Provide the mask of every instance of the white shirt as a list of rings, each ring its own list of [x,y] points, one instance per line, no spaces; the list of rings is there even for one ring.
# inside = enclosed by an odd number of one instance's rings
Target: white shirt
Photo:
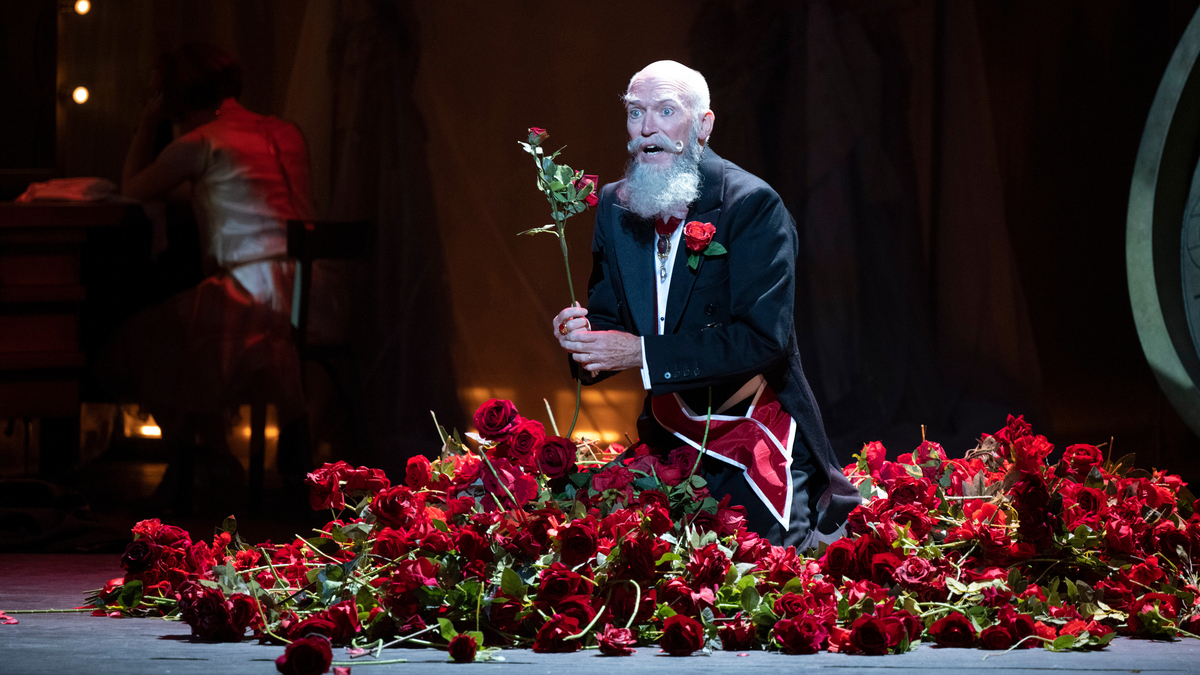
[[[660,261],[657,251],[658,240],[662,237],[656,234],[652,273],[656,288],[657,305],[656,310],[656,318],[657,334],[664,335],[667,303],[675,260],[682,242],[682,234],[688,210],[684,208],[669,214],[664,214],[664,220],[673,217],[680,218],[680,223],[669,237],[669,251],[666,262],[666,277],[660,275]],[[642,365],[640,371],[644,389],[651,390],[651,385],[646,355],[644,335],[641,342]]]

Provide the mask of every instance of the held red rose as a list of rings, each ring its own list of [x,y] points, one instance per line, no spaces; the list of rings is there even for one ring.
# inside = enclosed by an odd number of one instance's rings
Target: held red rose
[[[716,230],[715,226],[710,223],[702,223],[699,221],[691,221],[684,225],[683,233],[685,237],[687,250],[697,254],[701,253],[708,247],[712,240]]]
[[[539,145],[548,138],[548,132],[544,129],[536,127],[530,127],[528,130],[528,141],[530,144],[535,146]]]
[[[457,663],[470,663],[474,661],[478,646],[476,639],[473,637],[464,633],[456,635],[449,641],[448,650],[449,655],[452,660]]]
[[[584,198],[585,203],[591,207],[595,207],[598,203],[598,192],[599,188],[598,181],[598,176],[594,175],[583,175],[576,184],[576,189],[581,190],[590,185],[591,191]]]

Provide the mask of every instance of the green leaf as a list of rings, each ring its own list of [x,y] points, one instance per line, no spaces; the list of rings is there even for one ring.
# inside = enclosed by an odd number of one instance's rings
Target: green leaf
[[[554,224],[548,224],[543,226],[529,229],[519,232],[517,236],[526,235],[531,235],[541,233],[558,234]]]
[[[220,530],[220,532],[224,532],[229,533],[231,536],[237,533],[237,522],[235,517],[231,515],[223,520]]]
[[[590,483],[591,477],[590,473],[576,473],[568,476],[568,481],[578,488],[582,488]]]
[[[520,599],[525,599],[527,586],[517,573],[510,567],[506,567],[501,576],[501,587],[503,592],[508,595]]]
[[[1061,635],[1052,642],[1050,643],[1049,648],[1056,651],[1067,650],[1072,648],[1075,646],[1076,636],[1069,634]]]
[[[794,577],[786,583],[781,591],[782,594],[791,593],[803,594],[804,591],[803,582],[799,577]]]
[[[700,256],[696,254],[690,253],[688,255],[688,267],[694,270],[698,267]]]
[[[707,483],[705,479],[698,475],[693,475],[690,480],[693,487],[697,488],[701,488],[705,487]]]
[[[868,478],[859,484],[858,489],[860,495],[864,502],[868,501],[872,494],[872,486],[873,482],[871,478]]]
[[[716,256],[723,255],[728,253],[727,249],[721,244],[713,240],[703,252],[704,255],[709,256]]]
[[[454,627],[450,619],[446,618],[439,618],[438,620],[440,627],[440,632],[442,636],[447,642],[459,634]]]
[[[745,612],[754,612],[758,607],[761,601],[761,596],[753,585],[745,587],[740,596],[740,605]]]
[[[118,598],[118,602],[122,607],[130,609],[141,603],[143,595],[143,582],[140,580],[134,580],[122,585]]]

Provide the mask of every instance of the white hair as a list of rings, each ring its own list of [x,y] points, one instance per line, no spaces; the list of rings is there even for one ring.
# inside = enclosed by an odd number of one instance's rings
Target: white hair
[[[684,85],[684,104],[690,108],[694,117],[698,122],[711,108],[710,91],[705,77],[698,71],[672,60],[662,60],[650,64],[632,76],[623,99],[628,103],[630,99],[629,90],[633,84],[644,71],[651,68],[666,69],[670,71],[671,76],[679,79]]]

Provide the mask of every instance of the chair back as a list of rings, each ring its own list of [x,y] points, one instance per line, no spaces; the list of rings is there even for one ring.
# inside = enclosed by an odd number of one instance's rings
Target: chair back
[[[374,243],[374,230],[371,221],[287,220],[287,255],[297,260],[297,266],[292,306],[292,323],[295,329],[297,345],[303,358],[308,342],[309,307],[311,298],[313,262],[317,260],[346,260],[366,257]]]

